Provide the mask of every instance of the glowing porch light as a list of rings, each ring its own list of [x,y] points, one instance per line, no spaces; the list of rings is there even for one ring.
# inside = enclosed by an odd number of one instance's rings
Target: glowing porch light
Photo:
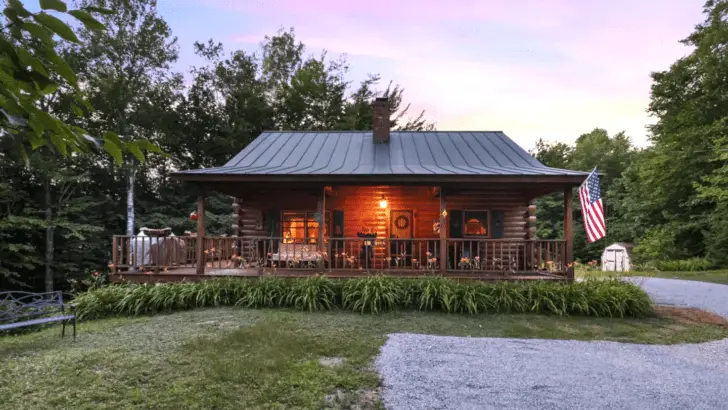
[[[385,209],[386,209],[388,204],[387,200],[383,194],[379,202],[379,204],[380,208]]]

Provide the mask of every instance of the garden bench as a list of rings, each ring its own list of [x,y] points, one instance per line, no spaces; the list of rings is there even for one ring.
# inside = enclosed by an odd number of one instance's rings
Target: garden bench
[[[1,331],[47,323],[62,322],[61,338],[65,333],[65,325],[70,322],[73,327],[73,339],[76,335],[76,317],[74,313],[74,305],[70,304],[70,313],[66,313],[61,291],[41,293],[21,292],[0,292],[0,331]]]

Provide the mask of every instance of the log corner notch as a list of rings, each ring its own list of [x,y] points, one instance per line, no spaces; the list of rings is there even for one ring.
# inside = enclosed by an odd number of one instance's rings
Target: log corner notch
[[[197,222],[196,245],[196,263],[197,275],[204,275],[205,267],[204,247],[205,243],[204,236],[205,238],[205,197],[204,193],[198,196],[197,203],[197,213],[198,217]]]
[[[241,202],[239,198],[234,198],[232,205],[232,217],[234,222],[231,226],[231,229],[234,236],[240,236],[240,231],[242,227],[241,218],[241,211],[240,202]]]
[[[530,204],[528,208],[527,217],[528,221],[527,237],[526,239],[531,240],[536,239],[537,226],[536,221],[536,204]]]
[[[573,263],[573,209],[572,205],[573,199],[573,187],[569,187],[564,189],[564,238],[566,243],[565,256],[565,262],[567,265],[566,276],[569,281],[573,281],[575,279],[575,275]]]

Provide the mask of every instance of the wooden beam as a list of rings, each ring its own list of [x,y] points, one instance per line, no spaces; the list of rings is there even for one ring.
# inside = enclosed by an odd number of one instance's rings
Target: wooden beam
[[[574,279],[573,255],[573,214],[572,210],[573,192],[572,188],[570,187],[564,189],[564,237],[566,242],[565,257],[564,263],[571,265],[567,269],[567,279],[572,280]]]
[[[319,199],[318,204],[318,210],[320,213],[319,235],[318,242],[319,246],[318,247],[320,252],[323,252],[325,248],[324,245],[324,236],[326,221],[325,215],[326,197],[326,190],[324,189],[322,193],[321,199]]]
[[[444,194],[442,192],[441,188],[439,188],[440,196],[440,270],[442,274],[446,274],[447,270],[447,257],[448,259],[447,250],[447,225],[446,223],[447,219],[444,214],[446,210],[446,202]]]
[[[206,261],[204,256],[205,236],[205,197],[203,193],[202,195],[198,196],[197,203],[197,243],[196,247],[197,263],[196,271],[197,275],[204,275]]]

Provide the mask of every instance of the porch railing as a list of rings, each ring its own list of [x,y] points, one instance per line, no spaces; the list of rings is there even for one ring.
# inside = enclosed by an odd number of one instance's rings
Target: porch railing
[[[281,237],[224,237],[213,239],[212,245],[216,247],[216,252],[207,252],[214,257],[207,267],[217,268],[230,266],[230,258],[234,267],[245,268],[272,268],[284,270],[369,270],[402,269],[406,270],[435,269],[437,265],[436,259],[439,252],[439,239],[406,239],[354,238],[325,238],[322,245],[316,240],[303,242]],[[218,252],[217,249],[233,249],[232,255]]]
[[[203,253],[206,272],[229,269],[264,269],[328,271],[389,270],[440,272],[443,261],[448,272],[464,273],[469,272],[497,272],[501,273],[544,272],[563,275],[567,271],[566,252],[566,242],[562,240],[515,240],[446,238],[447,254],[442,258],[439,238],[420,238],[408,239],[386,238],[324,238],[322,245],[316,240],[305,243],[282,237],[204,237]],[[136,269],[151,273],[181,268],[192,270],[197,266],[197,238],[193,236],[155,238],[143,237],[113,236],[112,261],[115,271]]]
[[[157,272],[171,268],[192,268],[196,266],[196,254],[197,238],[189,236],[160,237],[115,235],[112,239],[112,271],[121,271],[133,269],[148,272]]]
[[[469,272],[497,272],[508,273],[531,272],[540,272],[556,274],[565,274],[567,269],[566,254],[566,240],[492,240],[448,239],[448,271]]]

